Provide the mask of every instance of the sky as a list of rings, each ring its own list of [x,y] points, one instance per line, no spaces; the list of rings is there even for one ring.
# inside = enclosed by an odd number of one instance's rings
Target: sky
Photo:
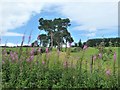
[[[71,26],[68,29],[72,36],[75,42],[78,42],[80,38],[82,41],[83,42],[93,38],[98,38],[107,37],[105,38],[114,37],[118,37],[118,0],[105,0],[107,1],[101,0],[57,0],[59,1],[53,0],[43,0],[45,1],[39,0],[0,0],[0,35],[1,39],[0,43],[1,45],[5,45],[5,43],[10,46],[19,45],[21,45],[20,44],[22,40],[22,37],[25,33],[25,40],[24,44],[26,45],[28,41],[28,38],[30,34],[30,32],[32,32],[32,36],[31,43],[36,40],[38,35],[45,32],[39,30],[38,28],[39,22],[38,23],[39,18],[49,19],[60,18],[69,18],[71,22]]]

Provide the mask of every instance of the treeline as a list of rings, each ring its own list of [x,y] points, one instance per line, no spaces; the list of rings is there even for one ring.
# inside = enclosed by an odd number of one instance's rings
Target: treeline
[[[120,38],[118,37],[116,38],[105,38],[93,39],[86,40],[88,41],[86,42],[88,46],[93,47],[97,46],[101,44],[105,46],[106,47],[112,46],[116,47],[120,47],[120,43],[118,42],[120,42]]]

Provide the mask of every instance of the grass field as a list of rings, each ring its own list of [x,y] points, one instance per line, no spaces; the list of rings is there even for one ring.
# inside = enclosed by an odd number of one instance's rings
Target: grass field
[[[111,47],[113,48],[108,47],[104,48],[105,52],[102,52],[102,57],[99,58],[99,49],[90,47],[89,46],[86,50],[82,50],[82,49],[78,52],[71,52],[73,48],[68,48],[66,52],[63,48],[63,52],[57,51],[57,49],[54,49],[50,52],[48,52],[40,54],[40,52],[35,55],[31,54],[31,52],[38,48],[22,48],[21,56],[20,53],[20,48],[6,48],[5,52],[12,50],[12,52],[17,52],[16,57],[17,55],[16,59],[11,56],[11,54],[6,54],[8,55],[3,54],[3,63],[2,70],[3,88],[89,88],[87,87],[94,88],[111,88],[118,87],[118,80],[117,82],[118,76],[118,53],[120,53],[120,48],[116,47]],[[111,48],[112,52],[110,53],[109,51]],[[116,53],[116,58],[114,55],[115,51]],[[5,49],[3,49],[3,53],[4,51]]]

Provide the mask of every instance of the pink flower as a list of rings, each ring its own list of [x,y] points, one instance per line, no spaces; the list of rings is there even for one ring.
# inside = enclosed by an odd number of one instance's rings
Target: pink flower
[[[116,52],[114,52],[114,63],[116,60]]]
[[[106,75],[109,75],[107,76],[111,75],[110,69],[107,69],[106,71]]]
[[[68,62],[66,60],[63,65],[65,66],[63,67],[67,67],[68,66]]]
[[[6,49],[3,50],[3,55],[6,54]]]
[[[34,55],[32,55],[31,57],[30,55],[30,60],[33,60],[34,59]]]
[[[40,49],[39,47],[38,52],[41,53],[41,48]]]
[[[30,56],[27,60],[29,62],[30,62],[34,59],[34,55]]]
[[[45,63],[45,61],[43,59],[42,62],[43,66]]]
[[[93,56],[93,60],[96,60],[97,57],[95,56],[97,55]]]
[[[28,41],[28,45],[31,39],[31,35],[30,34]]]
[[[10,51],[10,54],[11,58],[15,56],[14,55],[12,51]]]
[[[35,51],[33,47],[32,50],[31,49],[30,55],[34,55],[34,51]]]
[[[85,50],[89,47],[87,45],[84,45],[83,50]]]
[[[14,62],[14,60],[18,60],[18,56],[16,52],[13,53],[11,50],[10,55],[11,58]]]
[[[102,58],[102,54],[100,52],[98,55],[100,59]]]
[[[2,64],[5,64],[4,60],[2,60]]]
[[[48,48],[46,48],[46,53],[48,53]]]
[[[18,60],[18,56],[16,52],[14,52],[14,57],[17,61]]]

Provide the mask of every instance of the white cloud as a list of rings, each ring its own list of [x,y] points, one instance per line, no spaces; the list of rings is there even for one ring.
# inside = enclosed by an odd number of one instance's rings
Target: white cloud
[[[29,0],[30,3],[31,2],[118,2],[120,0],[74,0],[76,1],[70,0]],[[24,2],[26,1],[25,0],[2,0],[0,1],[11,2]],[[26,0],[27,2],[28,2],[27,0]]]
[[[83,25],[84,26],[77,26],[71,29],[71,30],[75,30],[84,31],[94,32],[97,31],[96,27],[87,26]]]
[[[9,47],[17,46],[21,46],[20,42],[19,44],[11,43],[10,42],[6,44],[6,46],[11,46]],[[0,46],[5,46],[5,44],[6,43],[2,43],[1,45],[0,43]],[[25,45],[29,45],[25,43],[24,42],[23,46]]]
[[[86,38],[91,38],[95,36],[97,34],[94,32],[88,32],[90,33],[82,34],[78,34],[81,36],[88,37]]]
[[[87,2],[89,3],[70,3],[63,6],[62,5],[61,13],[66,16],[67,16],[73,20],[71,21],[74,21],[78,23],[79,24],[84,24],[82,25],[86,27],[84,28],[94,27],[98,28],[96,29],[100,28],[98,29],[103,28],[108,28],[113,26],[117,26],[118,14],[118,3],[104,3],[106,2],[100,3],[91,3]]]
[[[31,16],[33,16],[35,14],[40,13],[41,10],[44,4],[45,3],[34,3],[36,2],[31,3],[26,1],[22,2],[2,2],[1,5],[0,22],[1,20],[0,24],[0,27],[2,27],[0,30],[0,35],[8,31],[8,30],[12,30],[16,28],[20,27],[24,25],[30,20]]]
[[[7,43],[6,46],[12,46],[10,47],[17,46],[13,43]],[[5,46],[5,44],[0,44],[0,46]]]
[[[23,36],[24,34],[17,33],[11,32],[7,32],[1,35],[4,36]]]
[[[90,34],[86,34],[85,36],[89,37],[93,37],[97,34],[93,33],[88,33]]]
[[[105,0],[107,1],[101,0],[74,0],[76,1],[70,0],[42,0],[22,0],[0,0],[0,35],[16,28],[20,27],[24,25],[29,21],[32,16],[36,14],[41,12],[42,9],[48,5],[54,5],[52,4],[60,5],[62,5],[61,6],[58,12],[59,12],[64,15],[71,18],[71,20],[76,22],[79,24],[84,24],[84,29],[86,28],[90,31],[95,31],[99,28],[103,28],[117,25],[117,5],[118,0]],[[106,2],[116,2],[114,3],[104,3]],[[104,2],[102,3],[94,3],[96,2]],[[91,2],[93,3],[88,3]],[[83,27],[78,27],[81,28]],[[71,2],[73,3],[70,3]],[[75,3],[76,2],[78,3]]]

